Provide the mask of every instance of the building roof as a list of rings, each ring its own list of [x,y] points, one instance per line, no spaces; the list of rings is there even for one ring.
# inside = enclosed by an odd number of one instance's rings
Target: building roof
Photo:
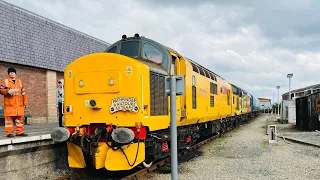
[[[73,61],[82,56],[93,53],[104,51],[110,44],[106,42],[73,29],[51,20],[14,5],[0,0],[0,12],[1,41],[0,62],[5,62],[29,66],[63,72],[66,66]]]
[[[271,99],[263,98],[258,98],[260,102],[271,102]]]
[[[314,89],[319,89],[320,88],[320,84],[314,84],[316,85],[312,85],[302,88],[292,90],[291,93],[303,92],[307,90]],[[288,92],[285,93],[281,95],[287,95],[290,93]]]

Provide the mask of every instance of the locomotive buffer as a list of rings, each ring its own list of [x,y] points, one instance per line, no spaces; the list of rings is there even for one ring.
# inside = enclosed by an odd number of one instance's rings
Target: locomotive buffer
[[[171,144],[171,174],[172,180],[178,180],[178,168],[177,149],[177,136],[176,115],[176,96],[179,96],[184,95],[184,76],[175,76],[174,71],[174,66],[172,66],[170,76],[166,76],[165,85],[166,95],[171,97],[170,98],[170,124]]]

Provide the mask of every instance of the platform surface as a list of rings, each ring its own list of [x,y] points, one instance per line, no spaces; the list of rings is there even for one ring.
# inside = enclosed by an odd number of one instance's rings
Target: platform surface
[[[16,136],[12,138],[8,138],[5,133],[5,130],[4,126],[1,126],[0,133],[0,145],[11,144],[20,143],[24,142],[40,140],[45,139],[51,139],[51,138],[50,134],[52,129],[59,126],[58,123],[47,123],[43,124],[38,124],[24,125],[25,129],[24,132],[29,135],[26,137],[24,137]],[[14,136],[15,134],[15,126],[14,128]]]

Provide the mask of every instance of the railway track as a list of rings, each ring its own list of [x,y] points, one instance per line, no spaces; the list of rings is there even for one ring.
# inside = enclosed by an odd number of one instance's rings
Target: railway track
[[[168,157],[152,165],[151,167],[140,170],[134,173],[120,179],[121,180],[136,180],[143,177],[145,175],[157,169],[162,166],[166,163],[169,163],[171,160],[171,156]],[[213,141],[217,138],[221,136],[220,135],[216,135],[211,137],[210,137],[190,147],[189,149],[178,152],[178,156],[182,156],[185,155],[193,150],[194,150],[209,142]],[[233,129],[229,130],[230,131]]]
[[[292,142],[308,146],[317,147],[315,148],[320,148],[320,145],[307,142],[303,141],[288,137],[279,135],[276,136],[285,140],[288,140]]]
[[[171,159],[171,156],[168,157],[153,164],[153,165],[148,168],[144,168],[139,170],[136,170],[128,175],[123,175],[119,177],[113,177],[107,179],[111,179],[130,180],[136,180],[141,178],[147,174],[159,168],[164,166],[166,163],[170,163]],[[228,128],[225,132],[221,134],[215,135],[205,139],[185,150],[178,152],[178,158],[179,158],[189,153],[192,153],[192,151],[210,142],[211,142],[220,137],[222,137],[229,132],[239,127],[244,124],[249,123],[254,119],[258,117],[259,115],[251,119],[246,122],[242,123],[237,126],[232,128]],[[66,180],[83,179],[87,179],[85,178],[91,179],[91,177],[88,177],[88,175],[86,171],[80,171],[82,172],[73,173],[70,175],[64,176],[57,179],[58,180]],[[102,177],[100,178],[104,178],[108,177],[107,173]]]

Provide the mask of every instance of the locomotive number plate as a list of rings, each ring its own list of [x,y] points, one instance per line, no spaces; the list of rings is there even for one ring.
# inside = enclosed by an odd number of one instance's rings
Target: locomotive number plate
[[[137,101],[137,99],[132,97],[120,97],[118,98],[112,99],[112,103],[109,109],[111,113],[114,113],[120,111],[127,111],[138,112],[139,108]]]

